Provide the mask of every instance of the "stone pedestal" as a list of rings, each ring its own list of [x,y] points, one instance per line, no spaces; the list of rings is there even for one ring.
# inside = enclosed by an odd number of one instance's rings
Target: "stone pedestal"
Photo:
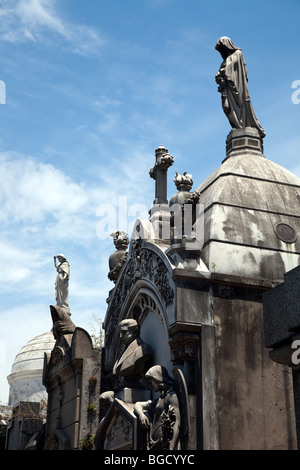
[[[83,441],[91,434],[95,434],[99,419],[99,407],[100,371],[101,351],[93,348],[91,339],[86,331],[80,328],[75,328],[75,333],[61,336],[51,354],[45,354],[43,382],[48,392],[48,400],[47,419],[45,437],[45,450],[74,450],[82,448]]]
[[[264,156],[263,153],[263,142],[261,137],[259,133],[255,128],[248,127],[241,129],[232,129],[228,135],[226,141],[226,157],[223,162],[227,160],[227,158],[238,155],[245,154]]]

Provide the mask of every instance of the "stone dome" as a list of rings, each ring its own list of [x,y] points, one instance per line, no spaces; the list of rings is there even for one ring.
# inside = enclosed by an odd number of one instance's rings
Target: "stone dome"
[[[32,339],[25,346],[24,345],[16,356],[11,369],[11,373],[7,378],[10,387],[9,396],[9,406],[15,406],[21,401],[39,402],[43,399],[46,399],[46,393],[45,388],[42,383],[44,358],[44,352],[51,352],[54,346],[55,342],[52,332],[47,332]]]
[[[300,179],[289,171],[268,159],[263,155],[241,154],[227,158],[217,170],[208,177],[198,189],[200,193],[200,203],[204,205],[204,243],[202,253],[203,260],[211,271],[225,274],[259,279],[282,280],[284,273],[300,264],[300,204]]]

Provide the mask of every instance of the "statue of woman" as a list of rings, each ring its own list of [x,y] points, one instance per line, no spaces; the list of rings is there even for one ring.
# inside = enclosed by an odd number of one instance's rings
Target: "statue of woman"
[[[223,60],[215,79],[219,86],[218,89],[222,96],[222,105],[224,112],[233,128],[244,128],[249,127],[256,128],[263,139],[265,132],[261,126],[256,115],[251,103],[248,87],[247,69],[241,49],[235,46],[229,37],[223,36],[217,42],[215,49],[221,53]]]
[[[134,410],[139,419],[140,425],[143,428],[148,429],[149,433],[148,444],[148,450],[174,450],[178,449],[179,441],[179,434],[181,421],[179,401],[176,393],[174,380],[169,376],[165,367],[157,365],[150,368],[145,375],[145,377],[155,392],[160,392],[160,397],[153,401],[151,400],[144,402],[136,402],[134,406]]]
[[[58,254],[60,255],[54,256],[54,264],[57,271],[57,275],[55,284],[56,296],[56,302],[58,306],[66,310],[70,315],[69,308],[69,296],[68,291],[70,272],[70,267],[68,262],[63,254]],[[59,263],[60,264],[56,263],[58,258]]]

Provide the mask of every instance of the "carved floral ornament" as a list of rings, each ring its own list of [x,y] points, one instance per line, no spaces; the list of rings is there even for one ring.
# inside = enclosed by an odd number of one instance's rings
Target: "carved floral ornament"
[[[197,356],[197,352],[199,343],[199,338],[180,336],[169,341],[169,344],[171,352],[171,358],[174,363],[184,360],[195,360]]]
[[[109,318],[109,322],[105,335],[106,341],[110,339],[118,325],[120,319],[119,317],[122,305],[124,305],[125,301],[135,282],[141,279],[145,279],[151,282],[155,287],[159,293],[166,307],[173,302],[174,296],[174,291],[170,284],[170,279],[167,267],[158,255],[150,250],[141,246],[141,239],[132,240],[132,248],[129,259],[121,278],[116,285],[108,312]]]
[[[58,364],[64,359],[65,355],[65,349],[60,346],[55,346],[53,350],[51,352],[51,362],[53,366],[57,365]]]

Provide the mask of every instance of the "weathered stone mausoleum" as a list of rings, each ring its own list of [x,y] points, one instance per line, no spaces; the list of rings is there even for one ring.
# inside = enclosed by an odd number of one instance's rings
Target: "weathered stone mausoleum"
[[[152,435],[140,409],[149,411],[157,402],[140,379],[146,369],[154,365],[163,366],[174,381],[174,389],[178,399],[178,413],[172,423],[181,422],[177,442],[166,448],[197,449],[296,449],[296,436],[292,377],[291,370],[272,361],[265,346],[262,297],[265,293],[283,281],[285,273],[299,265],[300,243],[298,236],[300,228],[299,213],[300,179],[264,156],[263,145],[264,129],[260,126],[250,101],[246,77],[235,76],[236,66],[244,67],[242,52],[227,38],[221,38],[216,45],[224,60],[216,77],[222,97],[223,109],[233,129],[227,137],[223,160],[218,169],[193,192],[191,175],[176,173],[175,181],[178,192],[167,202],[167,170],[174,164],[174,159],[163,146],[157,147],[155,166],[149,171],[155,182],[155,199],[148,220],[137,220],[130,242],[123,232],[114,234],[117,251],[110,259],[110,278],[116,283],[109,296],[107,314],[104,322],[105,338],[102,367],[102,416],[96,438],[97,449],[140,449],[147,444],[148,449],[163,448],[166,436],[163,432]],[[124,319],[134,319],[138,324],[140,337],[153,351],[147,365],[138,377],[127,380],[126,372],[116,368],[123,345],[119,326]],[[166,426],[166,419],[158,419],[159,412],[152,410],[153,427]],[[148,433],[148,438],[141,434],[142,428]],[[151,382],[151,372],[145,376]]]
[[[299,215],[300,179],[265,156],[263,148],[264,130],[259,123],[250,101],[243,52],[224,36],[215,45],[223,60],[216,78],[224,112],[232,128],[227,137],[224,154],[216,171],[194,190],[192,174],[175,172],[175,194],[167,200],[167,173],[172,166],[176,171],[176,160],[162,144],[156,149],[154,165],[149,172],[155,183],[155,197],[147,220],[137,219],[132,235],[117,230],[113,235],[116,250],[109,258],[109,277],[114,285],[108,295],[106,315],[103,324],[105,339],[101,354],[93,348],[88,333],[74,325],[70,318],[67,299],[68,262],[59,254],[57,286],[64,286],[57,297],[61,303],[51,307],[56,342],[53,351],[45,357],[44,383],[49,394],[45,449],[77,449],[88,433],[94,436],[94,448],[99,451],[134,450],[284,450],[297,448],[293,388],[293,375],[288,363],[278,363],[270,358],[268,348],[275,344],[264,329],[263,296],[284,281],[286,273],[300,265]],[[91,378],[94,382],[93,397],[95,412],[91,421],[87,410],[91,393]],[[268,312],[268,319],[272,318],[272,308]]]
[[[122,250],[123,263],[108,300],[108,308],[104,324],[105,336],[103,367],[103,386],[110,375],[119,349],[119,323],[126,318],[134,318],[140,326],[140,336],[153,350],[152,364],[164,365],[171,376],[174,369],[182,372],[188,406],[186,419],[187,431],[182,444],[188,449],[296,449],[295,425],[291,371],[271,361],[264,343],[262,295],[282,281],[286,272],[298,265],[300,248],[297,234],[300,228],[298,207],[300,179],[264,156],[261,145],[262,141],[250,128],[242,131],[231,131],[228,141],[226,158],[220,166],[196,191],[203,215],[203,237],[201,249],[191,249],[193,241],[183,237],[180,241],[147,237],[153,227],[153,221],[137,221],[126,260]],[[125,396],[121,389],[110,406],[114,409],[99,435],[103,449],[132,448],[138,433],[132,395]],[[131,431],[115,444],[108,437],[121,422]],[[168,149],[160,147],[156,150],[157,168]],[[151,216],[158,225],[163,222],[166,201],[162,201],[161,223],[156,212]],[[193,195],[185,189],[179,195]]]

